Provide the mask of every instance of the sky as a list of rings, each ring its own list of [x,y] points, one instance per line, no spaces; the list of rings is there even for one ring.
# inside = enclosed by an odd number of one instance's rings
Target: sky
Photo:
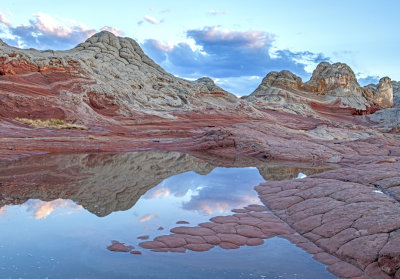
[[[110,31],[117,35],[135,39],[152,59],[169,72],[177,76],[189,79],[196,79],[208,75],[221,87],[239,96],[250,94],[270,71],[290,70],[307,82],[318,63],[323,61],[347,63],[353,70],[362,85],[378,82],[379,78],[388,76],[395,80],[400,80],[400,33],[398,29],[400,25],[400,1],[394,0],[370,1],[352,0],[319,1],[315,0],[291,1],[287,0],[273,1],[266,0],[174,1],[150,0],[146,1],[98,0],[75,1],[9,0],[0,5],[0,38],[10,45],[27,48],[68,50],[97,32],[104,30]]]

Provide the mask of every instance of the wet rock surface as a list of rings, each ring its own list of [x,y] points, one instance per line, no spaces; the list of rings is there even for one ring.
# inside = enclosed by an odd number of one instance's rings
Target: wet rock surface
[[[108,250],[114,252],[130,252],[134,247],[130,245],[126,245],[115,240],[113,240],[111,245],[107,247]]]
[[[154,252],[184,252],[187,250],[198,252],[205,252],[217,247],[228,250],[234,249],[238,249],[242,246],[256,246],[263,245],[269,238],[278,236],[289,240],[309,253],[314,254],[314,258],[322,263],[326,264],[331,272],[340,277],[347,278],[360,278],[366,274],[363,269],[336,256],[326,252],[321,248],[308,239],[298,233],[285,222],[272,212],[266,208],[261,212],[261,206],[258,211],[247,210],[247,213],[243,213],[224,216],[218,216],[211,218],[210,222],[206,223],[202,223],[198,226],[190,227],[178,227],[171,229],[172,234],[160,236],[151,241],[147,241],[139,243],[142,248],[149,249]],[[370,269],[369,273],[383,274],[379,268]],[[224,226],[225,232],[220,231]],[[247,226],[242,224],[247,222]]]

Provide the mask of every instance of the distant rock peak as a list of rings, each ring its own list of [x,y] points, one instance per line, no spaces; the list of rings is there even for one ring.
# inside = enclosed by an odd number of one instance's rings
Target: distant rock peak
[[[331,64],[328,62],[320,62],[316,68],[313,72],[312,76],[306,84],[310,91],[325,94],[330,91],[336,89],[334,88],[349,86],[359,87],[356,77],[354,73],[350,67],[346,64],[342,63],[337,63]]]
[[[389,108],[393,106],[393,90],[390,78],[386,77],[382,78],[377,85],[369,85],[365,87],[360,86],[353,71],[347,64],[341,63],[337,63],[321,62],[313,72],[312,76],[309,81],[303,83],[300,77],[288,71],[272,72],[268,73],[259,86],[252,94],[244,98],[265,108],[280,110],[315,117],[319,117],[314,110],[318,108],[324,116],[331,114],[335,111],[343,113],[347,111],[348,114],[369,114],[384,108]]]
[[[301,78],[296,75],[293,73],[287,70],[282,70],[284,71],[277,72],[275,71],[271,72],[263,79],[261,84],[266,87],[279,87],[283,88],[292,87],[297,89],[301,88],[303,83]]]

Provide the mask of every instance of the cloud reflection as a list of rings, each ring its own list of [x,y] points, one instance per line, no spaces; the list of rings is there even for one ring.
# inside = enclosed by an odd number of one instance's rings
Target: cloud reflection
[[[195,196],[192,196],[191,200],[183,204],[183,209],[200,212],[198,213],[202,214],[211,215],[218,213],[220,214],[224,213],[228,213],[234,208],[241,208],[250,204],[255,204],[260,203],[259,198],[255,195],[241,195],[242,191],[238,191],[228,198],[226,197],[224,201],[222,196],[212,197],[213,193],[199,192],[199,194]]]
[[[206,176],[200,175],[194,172],[189,172],[174,176],[167,179],[147,193],[144,198],[149,199],[160,197],[169,198],[173,197],[182,199],[182,209],[191,211],[195,211],[201,214],[210,215],[216,213],[227,213],[232,209],[246,206],[253,203],[260,203],[259,199],[256,193],[253,189],[254,186],[264,181],[256,168],[216,168]]]
[[[8,207],[6,204],[5,206],[1,207],[0,210],[0,216],[5,216],[6,211]]]
[[[144,216],[139,219],[140,222],[144,222],[149,221],[154,218],[159,219],[159,217],[152,213],[153,214],[148,214]]]
[[[28,207],[27,211],[33,212],[33,217],[36,219],[43,219],[47,217],[57,209],[62,208],[67,209],[71,209],[75,211],[82,209],[82,206],[76,204],[70,200],[57,199],[49,202],[47,202],[39,200],[30,200],[24,204]],[[64,214],[70,214],[73,212],[69,211],[65,211]]]
[[[161,197],[168,197],[170,195],[171,191],[169,188],[165,187],[161,187],[159,188],[157,187],[150,191],[149,192],[146,196],[145,198],[151,199]]]

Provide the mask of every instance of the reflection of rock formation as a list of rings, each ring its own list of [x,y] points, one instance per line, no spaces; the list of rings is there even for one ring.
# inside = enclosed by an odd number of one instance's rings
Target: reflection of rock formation
[[[29,199],[40,199],[46,201],[60,198],[73,200],[91,212],[99,216],[104,216],[118,210],[126,210],[132,207],[145,192],[170,176],[187,171],[195,171],[204,174],[210,172],[213,168],[210,164],[187,154],[172,152],[149,151],[143,152],[112,154],[92,154],[41,156],[18,161],[0,169],[0,176],[3,185],[0,189],[2,200],[1,204],[20,204]]]
[[[21,204],[30,199],[39,199],[45,201],[60,199],[71,199],[91,212],[99,216],[105,216],[114,211],[126,210],[132,207],[142,195],[165,179],[177,174],[189,171],[194,171],[203,175],[208,174],[215,166],[240,167],[250,166],[259,168],[261,173],[270,173],[267,167],[271,164],[258,159],[248,158],[212,156],[208,154],[202,154],[200,160],[200,154],[192,155],[174,152],[153,151],[114,154],[104,153],[63,155],[52,155],[36,156],[0,166],[0,206],[11,204]],[[297,176],[299,171],[308,173],[307,169],[287,168],[284,164],[279,168],[276,164],[272,164],[275,173],[287,173],[289,178]]]
[[[325,167],[317,167],[311,168],[305,166],[301,167],[301,164],[293,165],[288,165],[284,168],[278,164],[270,163],[271,164],[266,164],[262,166],[258,167],[258,169],[263,178],[268,181],[273,181],[297,178],[298,174],[302,173],[308,176],[309,175],[322,172],[328,169]]]
[[[253,157],[224,154],[224,156],[218,155],[211,153],[191,153],[195,156],[211,162],[216,166],[223,167],[256,167],[263,178],[268,181],[271,180],[280,180],[296,178],[300,172],[309,175],[322,172],[330,168],[334,168],[334,165],[328,165],[326,164],[322,166],[319,164],[315,165],[310,163],[279,161],[267,161]]]

